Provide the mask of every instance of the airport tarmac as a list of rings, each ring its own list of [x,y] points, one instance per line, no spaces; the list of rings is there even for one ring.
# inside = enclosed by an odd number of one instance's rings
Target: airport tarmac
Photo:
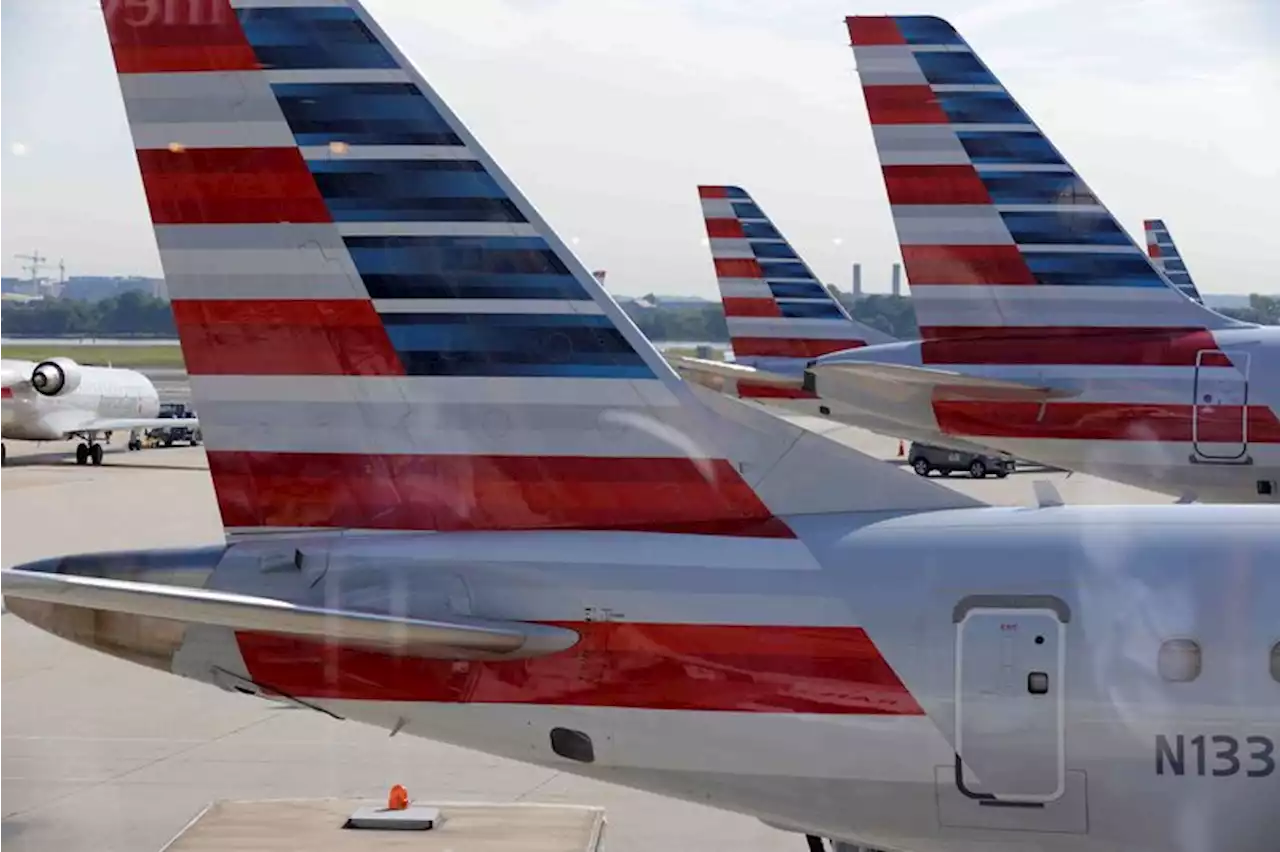
[[[387,731],[219,691],[92,652],[39,631],[6,613],[3,617],[2,703],[3,843],[6,850],[145,852],[159,849],[213,799],[337,797],[383,799],[391,785],[401,782],[417,800],[575,803],[607,808],[609,849],[627,852],[724,847],[745,852],[804,849],[804,838],[775,831],[749,817],[730,814],[408,736],[389,737]],[[35,445],[12,442],[2,477],[4,566],[71,552],[204,544],[221,540],[221,529],[202,448],[179,447],[130,453],[115,441],[101,467],[74,465],[74,443]],[[1170,498],[1084,476],[1028,469],[1004,480],[955,477],[938,481],[996,504],[1033,505],[1032,482],[1039,477],[1053,482],[1068,502],[1171,502]],[[845,427],[835,437],[895,462],[897,441]],[[794,418],[805,425],[822,428],[821,421]]]

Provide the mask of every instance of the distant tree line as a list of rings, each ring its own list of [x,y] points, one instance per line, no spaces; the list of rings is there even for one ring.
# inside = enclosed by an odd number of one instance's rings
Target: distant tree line
[[[9,337],[142,337],[176,338],[176,330],[168,301],[137,291],[128,291],[96,302],[68,299],[49,298],[26,302],[5,302],[3,306],[3,334]]]
[[[622,307],[650,340],[661,341],[727,342],[729,338],[722,306],[718,301],[701,304],[659,305],[650,308],[639,302],[623,302]],[[832,292],[859,321],[900,339],[913,339],[917,334],[914,312],[909,298],[884,295],[867,295],[855,302],[849,294]]]
[[[96,302],[62,299],[47,299],[22,303],[5,302],[3,309],[3,333],[10,337],[177,337],[168,301],[140,292],[127,292]],[[623,302],[623,308],[651,341],[728,342],[727,327],[720,302],[647,306],[641,302]],[[918,333],[910,298],[870,294],[856,301],[833,288],[833,293],[859,321],[900,339],[916,339]],[[1246,321],[1280,326],[1280,298],[1253,294],[1248,308],[1218,309],[1220,313]]]

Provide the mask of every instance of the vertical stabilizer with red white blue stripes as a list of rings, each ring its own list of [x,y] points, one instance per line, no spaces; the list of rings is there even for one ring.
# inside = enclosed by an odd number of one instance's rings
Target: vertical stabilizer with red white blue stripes
[[[850,474],[807,496],[784,477],[761,483],[797,438],[778,420],[741,428],[701,404],[361,6],[353,0],[196,0],[142,5],[103,0],[107,27],[224,524],[233,534],[328,529],[427,531],[563,529],[628,530],[743,536],[791,536],[779,515],[806,507],[838,508]]]
[[[1163,220],[1157,219],[1144,220],[1144,230],[1148,253],[1153,262],[1178,289],[1190,298],[1199,303],[1204,302],[1168,229]]]
[[[810,269],[757,203],[742,187],[701,185],[698,189],[711,253],[736,362],[781,373],[801,371],[809,360],[838,351],[894,341],[890,336],[855,321]]]
[[[1177,293],[1061,154],[950,24],[936,17],[850,17],[847,22],[922,337],[931,363],[964,363],[968,341],[982,340],[983,357],[999,359],[1001,341],[1012,359],[1024,358],[1041,344],[1090,359],[1091,338],[1105,336],[1110,361],[1121,364],[1149,349],[1153,337],[1167,338],[1170,331],[1200,332],[1236,324]],[[946,340],[949,346],[933,347],[928,342]]]

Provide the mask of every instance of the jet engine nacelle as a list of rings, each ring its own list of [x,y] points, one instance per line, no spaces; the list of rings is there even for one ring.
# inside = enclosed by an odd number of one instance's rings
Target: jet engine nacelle
[[[83,372],[80,366],[70,358],[59,357],[40,362],[34,369],[30,380],[33,388],[39,393],[46,396],[58,396],[75,390],[81,383]]]

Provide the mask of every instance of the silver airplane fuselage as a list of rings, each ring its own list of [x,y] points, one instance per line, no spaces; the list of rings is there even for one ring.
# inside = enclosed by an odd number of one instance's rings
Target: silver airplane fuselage
[[[550,623],[577,631],[581,640],[567,651],[519,660],[421,659],[396,648],[361,648],[126,615],[8,599],[15,614],[75,641],[226,689],[285,695],[345,718],[751,815],[777,826],[882,848],[932,852],[1273,852],[1280,829],[1280,753],[1280,542],[1277,507],[1153,506],[960,509],[926,513],[793,516],[785,519],[798,538],[728,541],[722,537],[574,531],[266,537],[199,551],[69,557],[22,568],[192,586],[422,619],[449,614]]]
[[[810,365],[821,401],[805,403],[806,411],[820,406],[834,420],[942,445],[964,441],[1029,460],[1183,498],[1222,503],[1280,503],[1280,326],[1213,330],[1216,348],[1203,350],[1195,366],[1114,366],[1090,364],[930,364],[924,347],[941,343],[901,342],[852,349],[820,358]],[[972,376],[1065,391],[1067,396],[1042,402],[1024,401],[1001,405],[989,401],[949,398],[932,385],[870,380],[854,372],[841,372],[838,365],[865,363],[942,369]]]

